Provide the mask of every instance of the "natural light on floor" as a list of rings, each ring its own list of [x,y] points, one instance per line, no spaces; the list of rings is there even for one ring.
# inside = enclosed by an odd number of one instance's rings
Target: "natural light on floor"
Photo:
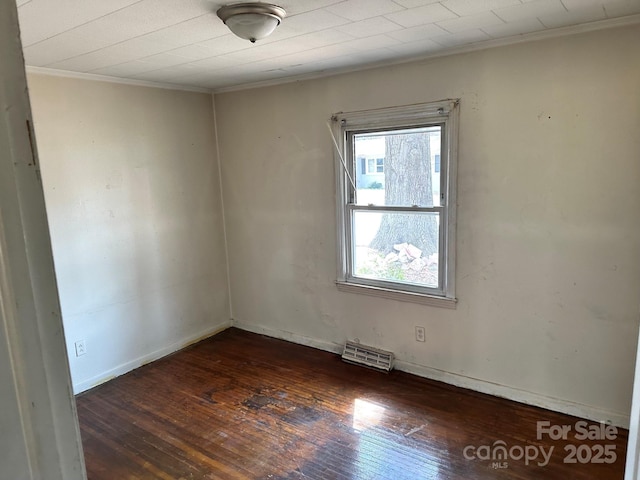
[[[393,411],[387,412],[387,408],[365,400],[355,398],[353,413],[353,427],[359,434],[357,457],[354,462],[355,472],[355,478],[392,478],[400,480],[417,478],[415,473],[420,472],[420,478],[437,479],[441,478],[437,459],[426,450],[419,448],[412,444],[413,440],[406,434],[398,434],[389,430],[382,425],[384,420],[389,421],[385,416],[393,416]]]
[[[357,399],[354,402],[353,424],[353,428],[358,431],[378,425],[384,416],[385,408],[365,400]]]

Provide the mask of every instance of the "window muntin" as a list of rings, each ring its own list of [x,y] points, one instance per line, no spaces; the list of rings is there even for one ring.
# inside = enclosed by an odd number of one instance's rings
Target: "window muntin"
[[[335,117],[341,127],[339,132],[344,154],[344,167],[340,167],[338,182],[340,197],[338,214],[340,237],[339,283],[392,291],[433,296],[454,300],[454,263],[455,177],[455,143],[451,140],[456,126],[451,114],[458,102],[446,102],[406,107],[406,118],[401,107],[388,110],[389,115],[385,120],[385,110],[341,114]],[[370,159],[381,159],[383,167],[375,183],[368,176]],[[362,159],[366,159],[366,165],[358,164]]]

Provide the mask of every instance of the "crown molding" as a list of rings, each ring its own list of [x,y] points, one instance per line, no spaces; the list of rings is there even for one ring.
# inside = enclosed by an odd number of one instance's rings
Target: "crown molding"
[[[640,14],[609,19],[571,26],[552,29],[479,42],[467,45],[449,48],[423,55],[383,61],[355,67],[346,67],[275,79],[232,86],[211,89],[212,93],[217,94],[279,85],[328,77],[337,75],[369,70],[389,66],[411,63],[431,59],[495,48],[517,44],[538,41],[601,30],[635,25],[640,23]]]
[[[97,81],[135,86],[138,86],[201,93],[212,93],[211,89],[198,87],[167,83],[148,81],[135,79],[116,77],[63,70],[32,66],[26,65],[26,73],[33,74],[80,79],[84,80]]]

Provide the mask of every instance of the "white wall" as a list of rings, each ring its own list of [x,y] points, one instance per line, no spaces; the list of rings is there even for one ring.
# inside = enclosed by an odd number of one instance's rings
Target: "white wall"
[[[47,76],[31,75],[29,81],[58,281],[72,376],[76,392],[154,359],[227,325],[229,320],[227,277],[211,95]],[[85,339],[88,354],[75,357],[74,342]]]
[[[630,27],[540,41],[326,78],[215,96],[228,238],[234,320],[242,327],[337,350],[347,337],[394,351],[404,369],[508,397],[622,425],[628,423],[638,323],[638,294],[640,287],[640,105],[638,101],[640,27]],[[325,123],[333,112],[392,106],[461,97],[457,266],[457,310],[449,310],[336,291],[336,241],[333,151]],[[427,343],[414,342],[415,325],[426,326]]]

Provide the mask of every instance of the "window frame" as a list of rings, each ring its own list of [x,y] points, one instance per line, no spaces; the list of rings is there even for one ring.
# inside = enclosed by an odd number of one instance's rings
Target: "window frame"
[[[455,249],[457,154],[459,99],[440,101],[404,106],[334,114],[331,127],[336,143],[336,170],[338,259],[336,284],[339,290],[450,308],[455,308]],[[353,137],[359,133],[419,127],[441,126],[440,179],[440,206],[428,207],[408,207],[360,205],[355,205],[355,188],[352,183],[356,173],[356,160],[353,150]],[[440,216],[439,265],[439,287],[435,288],[406,283],[360,277],[353,275],[353,221],[356,211],[375,211],[408,213],[438,212]]]

